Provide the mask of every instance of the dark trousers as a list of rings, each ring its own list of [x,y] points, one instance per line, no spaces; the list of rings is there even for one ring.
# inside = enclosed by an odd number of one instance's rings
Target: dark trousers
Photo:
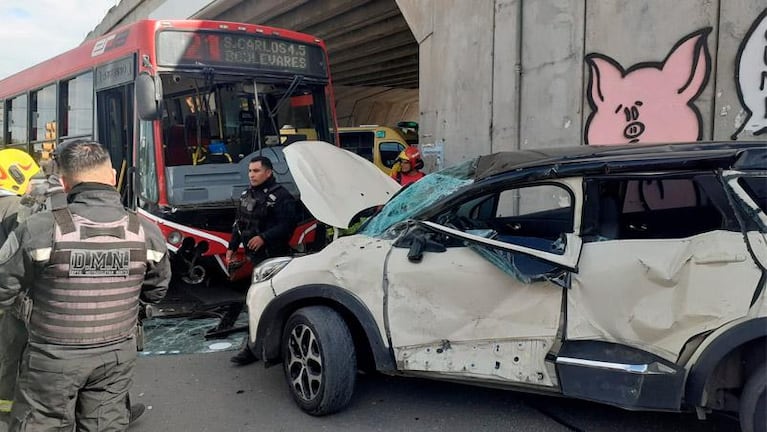
[[[12,400],[14,396],[18,373],[23,351],[27,341],[27,333],[24,323],[11,314],[7,309],[0,316],[0,399],[8,401]]]
[[[127,430],[129,420],[128,393],[133,381],[133,369],[137,358],[136,343],[132,338],[124,342],[108,346],[93,348],[79,348],[30,342],[23,355],[18,383],[11,415],[10,432],[23,431],[37,432],[67,430],[106,432]]]

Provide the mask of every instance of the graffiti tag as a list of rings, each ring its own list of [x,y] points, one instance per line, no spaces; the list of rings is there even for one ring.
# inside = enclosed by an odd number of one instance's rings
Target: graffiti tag
[[[587,55],[585,59],[590,71],[587,96],[592,111],[586,123],[586,143],[594,145],[637,143],[696,141],[702,139],[702,118],[699,110],[693,103],[705,87],[710,75],[710,57],[707,44],[707,37],[712,28],[708,27],[687,35],[676,44],[663,62],[647,62],[635,64],[626,70],[615,60],[602,54],[594,53]]]
[[[746,111],[746,117],[740,125],[737,131],[733,134],[732,139],[736,139],[744,130],[751,132],[755,136],[767,133],[767,9],[765,9],[754,22],[746,35],[739,48],[736,59],[735,78],[737,91],[741,104]]]

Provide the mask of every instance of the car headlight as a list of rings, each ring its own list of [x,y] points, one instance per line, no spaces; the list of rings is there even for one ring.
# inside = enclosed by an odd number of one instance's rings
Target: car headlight
[[[262,261],[253,271],[252,278],[252,282],[255,283],[265,281],[271,278],[286,266],[292,259],[291,257],[279,257]]]

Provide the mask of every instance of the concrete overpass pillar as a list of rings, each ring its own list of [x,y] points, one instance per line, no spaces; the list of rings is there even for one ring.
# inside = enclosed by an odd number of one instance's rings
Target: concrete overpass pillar
[[[496,2],[483,0],[396,0],[419,45],[419,63],[420,143],[427,148],[431,144],[444,148],[444,160],[448,165],[492,151],[494,48],[494,32],[489,30],[494,28]]]

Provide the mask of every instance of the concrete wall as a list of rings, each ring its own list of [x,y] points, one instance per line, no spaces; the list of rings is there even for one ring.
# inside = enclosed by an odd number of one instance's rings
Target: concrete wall
[[[673,8],[664,0],[396,0],[420,46],[420,80],[421,143],[443,145],[445,163],[449,165],[478,154],[496,151],[567,145],[729,139],[736,133],[741,140],[767,139],[767,58],[762,57],[767,48],[767,10],[764,0],[675,0]]]
[[[86,39],[97,37],[111,31],[117,27],[143,19],[185,19],[196,15],[206,10],[220,8],[227,8],[236,3],[236,0],[121,0],[118,5],[112,8],[98,25],[87,35]]]
[[[382,87],[335,86],[336,110],[339,126],[358,126],[364,124],[395,125],[400,121],[419,121],[419,102],[417,89],[401,89]]]

